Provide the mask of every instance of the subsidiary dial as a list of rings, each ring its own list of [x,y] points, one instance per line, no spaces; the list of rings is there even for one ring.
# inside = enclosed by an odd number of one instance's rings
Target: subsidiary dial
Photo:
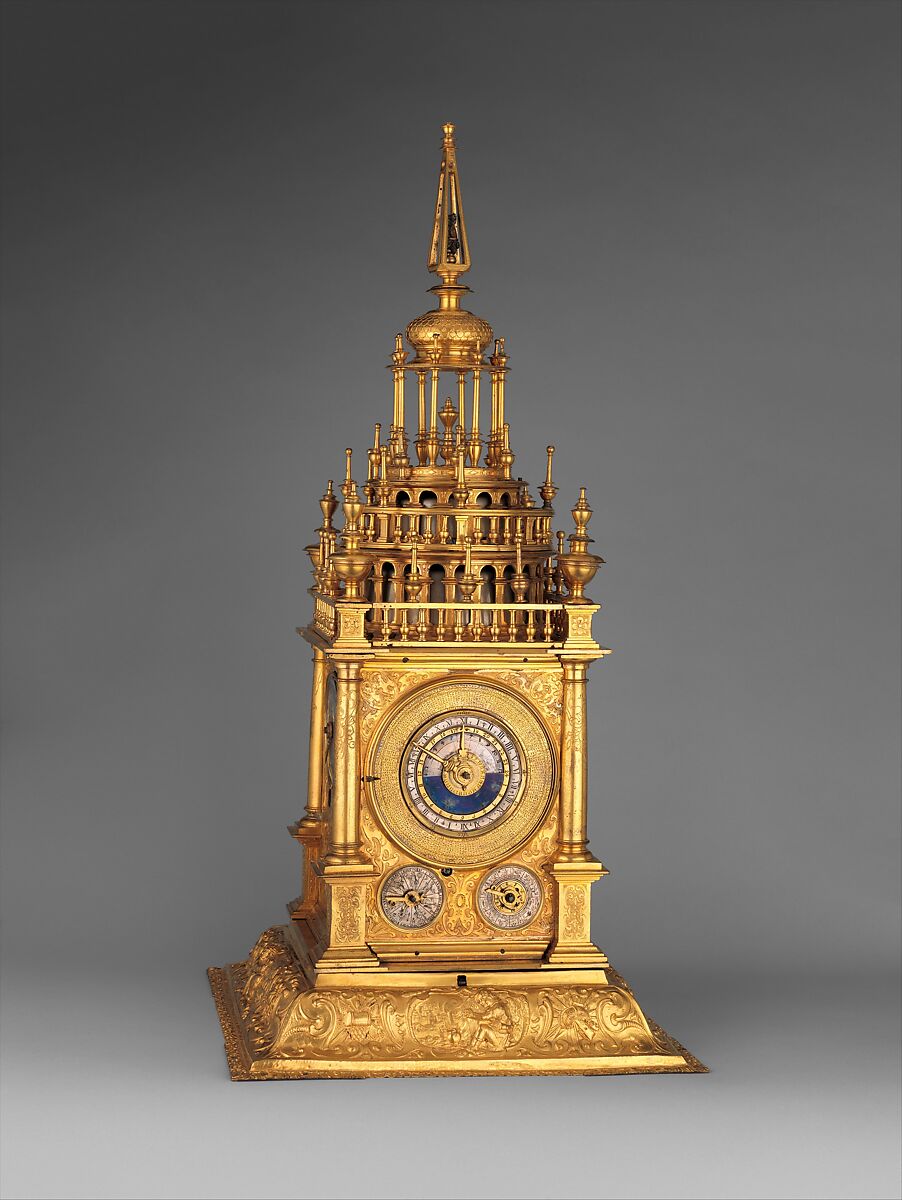
[[[477,712],[458,711],[445,714],[420,728],[409,743],[402,764],[402,784],[409,804],[420,820],[433,828],[451,835],[464,836],[481,832],[500,821],[508,814],[521,793],[524,775],[520,749],[511,732],[500,722]]]
[[[419,865],[409,865],[397,869],[388,876],[382,887],[380,898],[383,913],[391,923],[402,929],[419,929],[431,924],[437,917],[444,902],[444,888],[438,875],[430,869]]]
[[[532,872],[518,865],[510,864],[495,868],[487,873],[479,887],[477,902],[480,913],[489,924],[497,928],[509,930],[523,928],[535,918],[542,904],[542,891],[538,880]]]

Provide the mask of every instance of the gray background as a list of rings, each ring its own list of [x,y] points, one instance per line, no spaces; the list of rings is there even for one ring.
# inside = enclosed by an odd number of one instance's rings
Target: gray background
[[[5,4],[4,397],[5,1195],[12,1197],[716,1197],[881,1197],[897,1195],[898,641],[899,7],[893,3],[421,3],[411,4]],[[389,354],[395,332],[429,305],[425,260],[443,120],[455,120],[474,267],[472,307],[509,339],[509,408],[517,471],[538,483],[546,441],[556,442],[561,515],[588,484],[597,549],[609,560],[591,589],[604,603],[598,634],[616,653],[592,672],[591,844],[614,871],[596,890],[596,936],[654,1016],[714,1069],[709,1077],[403,1082],[231,1085],[203,968],[239,958],[296,892],[297,851],[284,830],[303,797],[309,656],[292,631],[310,613],[305,555],[325,477],[340,472],[343,445],[367,446],[373,419],[390,420]]]

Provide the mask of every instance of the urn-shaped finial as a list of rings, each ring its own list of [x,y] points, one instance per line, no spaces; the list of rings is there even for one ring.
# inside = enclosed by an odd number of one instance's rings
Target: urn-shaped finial
[[[584,595],[585,586],[592,580],[604,560],[598,556],[588,552],[588,546],[592,539],[588,536],[587,527],[593,512],[586,499],[586,490],[584,486],[580,491],[578,501],[571,510],[576,528],[568,539],[570,548],[569,553],[558,555],[558,561],[569,591],[568,603],[591,603]]]

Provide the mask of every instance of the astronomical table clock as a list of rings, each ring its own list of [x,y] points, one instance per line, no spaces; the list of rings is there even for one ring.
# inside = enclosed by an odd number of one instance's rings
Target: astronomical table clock
[[[593,638],[592,621],[600,606],[584,595],[602,560],[591,552],[585,488],[571,510],[575,530],[568,536],[553,531],[553,446],[536,496],[514,470],[505,406],[509,356],[487,322],[462,307],[471,262],[451,124],[445,126],[428,268],[438,277],[435,306],[397,335],[390,365],[394,413],[386,431],[376,423],[361,493],[348,449],[340,499],[330,480],[320,501],[322,520],[311,546],[313,616],[301,633],[314,650],[306,812],[289,830],[302,849],[302,895],[288,905],[289,921],[263,932],[246,961],[209,971],[233,1079],[400,1075],[687,1072],[705,1069],[643,1013],[628,987],[590,937],[591,887],[607,871],[587,847],[586,677],[589,666],[608,653]],[[333,524],[340,502],[344,525]]]

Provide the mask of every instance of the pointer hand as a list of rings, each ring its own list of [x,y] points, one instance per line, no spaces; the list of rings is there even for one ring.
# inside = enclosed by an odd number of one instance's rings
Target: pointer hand
[[[422,903],[423,899],[423,893],[416,891],[410,890],[402,895],[386,895],[385,900],[395,903],[405,903],[413,906]]]

